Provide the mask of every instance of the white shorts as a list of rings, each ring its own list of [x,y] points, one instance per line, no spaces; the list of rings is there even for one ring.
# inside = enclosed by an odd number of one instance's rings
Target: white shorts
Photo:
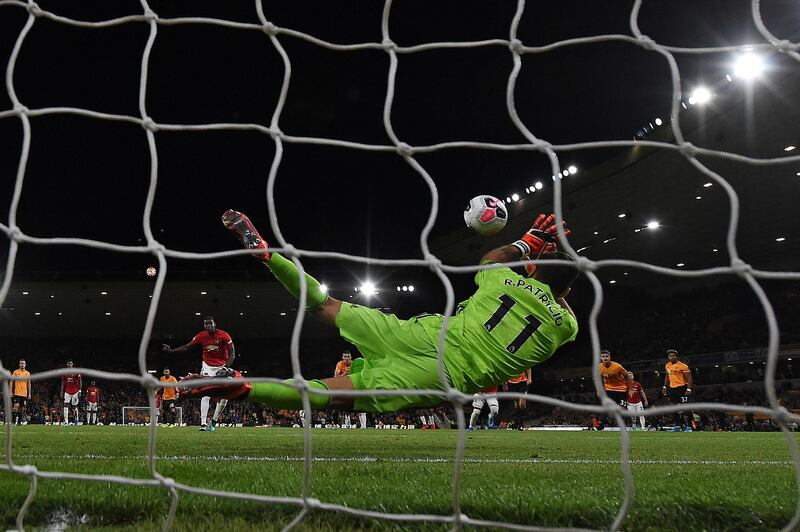
[[[86,411],[92,412],[96,412],[98,409],[98,403],[94,402],[96,403],[87,402],[86,405]]]
[[[69,394],[65,392],[64,395],[64,403],[65,405],[70,404],[74,406],[78,406],[79,402],[79,400],[80,392],[79,392],[75,394]]]
[[[473,401],[472,406],[477,409],[483,409],[484,403],[488,403],[490,408],[495,407],[499,407],[498,400],[496,394],[491,394],[475,393],[473,397]]]
[[[202,361],[201,376],[208,377],[215,377],[219,371],[225,369],[225,366],[211,366]]]
[[[642,412],[644,411],[644,407],[642,402],[638,402],[640,403],[628,403],[627,406],[628,411],[633,413],[634,412]]]

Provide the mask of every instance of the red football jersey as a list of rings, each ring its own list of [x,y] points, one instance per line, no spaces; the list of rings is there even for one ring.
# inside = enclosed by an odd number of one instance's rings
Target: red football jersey
[[[97,403],[99,398],[100,392],[98,388],[94,386],[89,386],[86,391],[86,398],[89,403]]]
[[[71,374],[69,375],[62,375],[62,382],[64,386],[65,393],[73,395],[79,392],[81,387],[81,374]]]
[[[232,340],[228,333],[220,329],[216,329],[215,334],[210,334],[205,330],[197,334],[191,341],[191,345],[201,345],[203,349],[203,361],[210,366],[224,366],[229,356],[229,351],[233,345]]]
[[[629,394],[628,399],[628,403],[632,403],[634,404],[642,402],[641,393],[642,388],[641,384],[637,381],[633,381],[631,388],[633,391]]]

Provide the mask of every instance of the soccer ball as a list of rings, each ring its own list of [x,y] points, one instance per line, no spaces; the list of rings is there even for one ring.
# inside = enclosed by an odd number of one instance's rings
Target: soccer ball
[[[504,228],[508,217],[506,208],[503,202],[497,198],[490,195],[480,195],[471,199],[464,211],[464,218],[466,225],[481,235],[490,235],[495,234]]]

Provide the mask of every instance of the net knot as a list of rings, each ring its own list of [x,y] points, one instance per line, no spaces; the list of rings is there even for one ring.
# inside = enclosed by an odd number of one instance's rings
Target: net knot
[[[14,111],[20,114],[24,115],[28,113],[29,112],[29,108],[24,105],[20,103],[16,103],[14,106]]]
[[[165,477],[159,474],[156,474],[156,477],[159,482],[161,486],[171,491],[175,489],[176,483],[174,479],[169,477]]]
[[[22,232],[17,225],[10,227],[7,232],[9,238],[13,240],[18,241],[20,240],[22,236]]]
[[[798,45],[788,40],[779,40],[772,45],[779,51],[784,53],[792,51],[798,48]]]
[[[647,50],[651,50],[651,51],[656,49],[657,43],[653,39],[648,36],[643,35],[638,38],[638,42],[642,45],[641,46]]]
[[[17,466],[16,469],[21,473],[25,475],[34,476],[37,474],[38,470],[35,466],[31,465],[24,465],[20,466]]]
[[[413,156],[414,152],[414,148],[406,143],[405,142],[401,142],[397,144],[397,153],[404,157],[409,157]]]
[[[267,35],[272,36],[276,35],[278,32],[278,27],[273,23],[269,21],[267,21],[263,24],[262,29]]]
[[[447,400],[453,403],[463,403],[465,400],[464,395],[460,391],[455,388],[448,388],[446,395]]]
[[[306,508],[311,509],[318,509],[322,507],[321,502],[319,499],[313,498],[305,498],[304,500],[304,504]]]
[[[297,248],[295,247],[291,244],[288,243],[283,246],[284,253],[288,256],[291,257],[298,256],[299,254]]]
[[[739,275],[749,274],[753,272],[753,267],[739,258],[734,258],[731,265],[734,271]]]
[[[381,44],[386,51],[395,51],[397,50],[397,46],[395,42],[388,38],[384,38]]]
[[[294,377],[295,382],[293,384],[294,387],[300,391],[309,391],[309,389],[308,382],[300,376],[301,377]]]
[[[576,262],[578,270],[582,272],[592,272],[597,270],[597,264],[593,261],[587,258],[588,257],[579,256]]]
[[[160,381],[153,376],[153,375],[148,373],[148,374],[143,376],[141,384],[143,387],[150,388],[155,388],[160,387]]]
[[[435,272],[441,269],[442,263],[440,259],[432,254],[429,253],[425,255],[425,260],[428,264],[429,269]]]
[[[789,411],[785,407],[781,406],[772,414],[773,420],[779,423],[789,424],[797,422],[796,417]]]
[[[145,117],[142,121],[142,127],[147,130],[154,132],[158,131],[158,126],[155,121],[151,118],[149,117]]]
[[[681,154],[687,157],[694,157],[698,154],[698,150],[691,142],[685,142],[680,145],[679,150]]]
[[[159,17],[158,16],[153,10],[148,7],[144,10],[144,16],[147,21],[158,21]]]
[[[37,3],[33,2],[29,2],[27,5],[27,10],[29,14],[35,17],[43,16],[43,12]]]
[[[517,39],[513,39],[513,40],[509,42],[509,50],[515,54],[521,54],[524,50],[524,46],[521,40]]]

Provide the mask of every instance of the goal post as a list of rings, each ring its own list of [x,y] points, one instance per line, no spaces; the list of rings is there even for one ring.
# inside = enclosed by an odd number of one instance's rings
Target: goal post
[[[143,406],[124,406],[121,408],[122,412],[122,425],[124,426],[129,423],[140,424],[146,424],[150,423],[150,408]],[[176,417],[176,424],[181,425],[183,424],[182,413],[182,407],[175,407]],[[161,413],[161,412],[157,410],[157,422]]]

